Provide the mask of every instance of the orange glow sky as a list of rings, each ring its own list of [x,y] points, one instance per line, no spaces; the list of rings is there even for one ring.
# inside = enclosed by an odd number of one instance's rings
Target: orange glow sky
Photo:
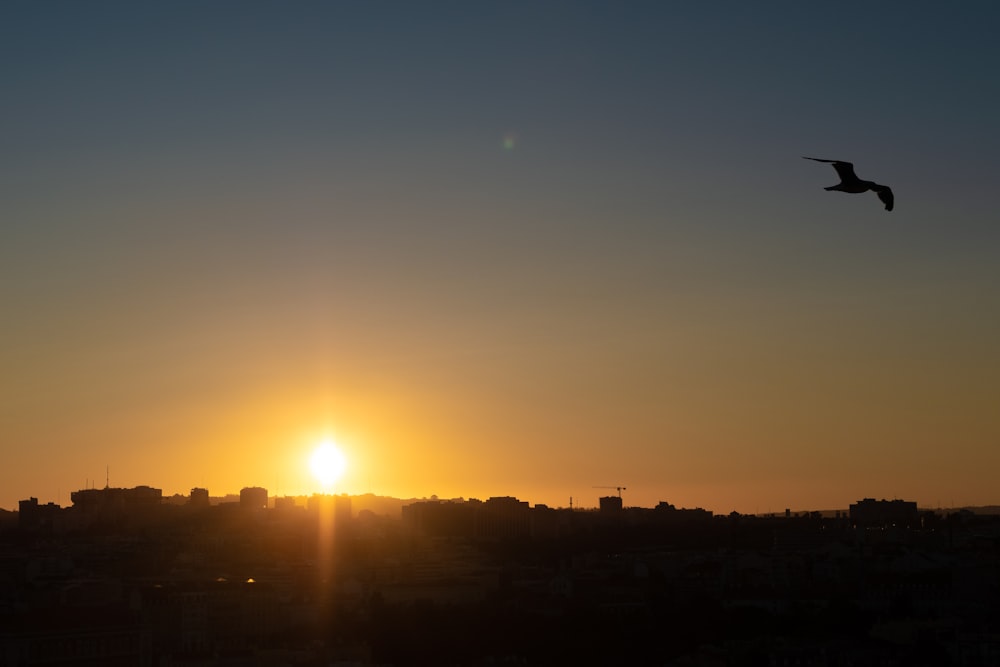
[[[650,507],[661,501],[720,512],[842,508],[864,496],[905,498],[927,506],[1000,503],[995,481],[1000,462],[1000,239],[993,182],[1000,171],[1000,48],[991,34],[1000,10],[984,3],[940,16],[930,7],[890,3],[838,18],[819,7],[699,9],[604,4],[444,7],[235,4],[172,4],[161,7],[68,3],[57,13],[29,3],[0,8],[0,69],[8,101],[0,112],[0,308],[0,509],[32,496],[69,506],[69,492],[89,485],[149,485],[172,495],[199,485],[220,496],[255,484],[288,495],[319,491],[307,465],[313,447],[329,436],[344,450],[349,466],[336,491],[410,497],[516,496],[532,503],[589,506],[621,485],[626,504]],[[824,192],[835,171],[800,155],[853,160],[860,175],[892,185],[898,208],[885,213],[875,196]]]

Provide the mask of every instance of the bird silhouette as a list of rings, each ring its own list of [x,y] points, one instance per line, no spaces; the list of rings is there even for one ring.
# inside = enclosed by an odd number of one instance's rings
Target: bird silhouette
[[[884,203],[886,211],[893,211],[894,197],[891,189],[887,186],[878,184],[874,182],[860,179],[855,175],[853,164],[845,161],[824,159],[802,156],[806,159],[833,164],[832,165],[842,181],[838,184],[824,188],[827,192],[833,190],[850,193],[862,193],[870,190],[875,192],[880,200]]]

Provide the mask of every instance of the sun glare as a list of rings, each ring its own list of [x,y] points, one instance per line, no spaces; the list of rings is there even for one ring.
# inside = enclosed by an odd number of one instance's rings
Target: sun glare
[[[342,452],[332,443],[324,440],[314,451],[310,459],[309,466],[314,477],[326,488],[331,487],[342,475],[346,467],[346,460]]]

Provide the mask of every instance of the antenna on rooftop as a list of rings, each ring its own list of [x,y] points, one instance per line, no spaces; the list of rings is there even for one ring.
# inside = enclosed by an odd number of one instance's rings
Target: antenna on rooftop
[[[593,488],[616,489],[618,493],[618,497],[621,498],[621,491],[628,490],[623,486],[594,486]]]
[[[109,481],[109,465],[106,465],[106,485],[105,489],[106,489],[110,488]]]

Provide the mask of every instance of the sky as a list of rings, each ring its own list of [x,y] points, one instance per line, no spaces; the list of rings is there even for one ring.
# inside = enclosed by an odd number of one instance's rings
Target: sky
[[[1000,504],[1000,227],[995,196],[1000,164],[1000,5],[994,2],[388,2],[40,2],[0,3],[0,509],[30,497],[67,506],[77,488],[150,485],[169,495],[204,486],[215,496],[263,485],[273,495],[368,492],[402,498],[515,496],[536,505],[591,507],[619,486],[626,506],[702,507],[719,513],[843,508],[863,497],[907,499],[928,507]],[[859,176],[892,186],[897,206],[887,213],[874,194],[826,192],[838,179],[832,167],[801,156],[852,161]],[[326,439],[343,452],[345,474],[326,488],[309,473],[309,456]]]

